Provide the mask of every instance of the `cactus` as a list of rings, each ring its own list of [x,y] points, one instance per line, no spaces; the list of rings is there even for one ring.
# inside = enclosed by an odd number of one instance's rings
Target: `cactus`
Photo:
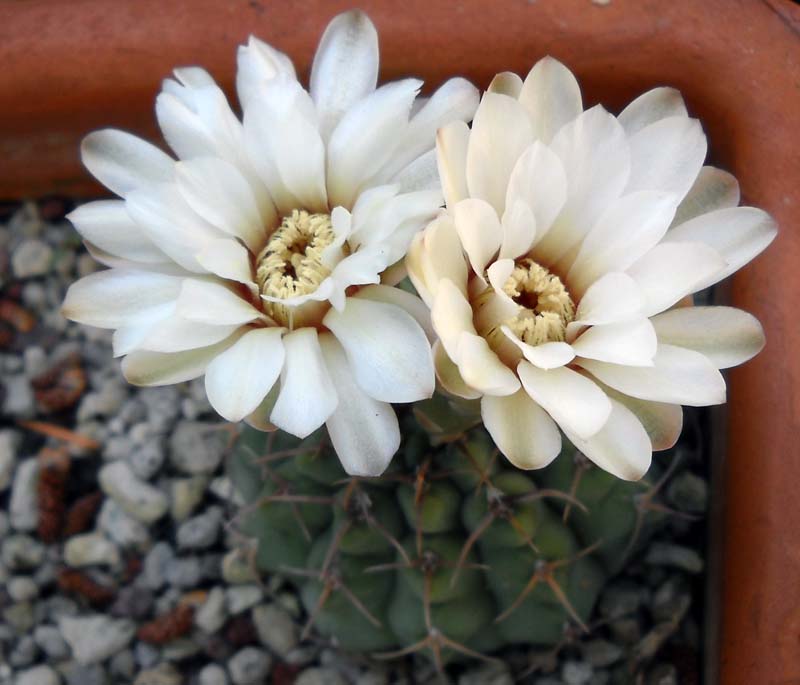
[[[503,459],[480,424],[479,410],[472,402],[455,402],[438,396],[402,413],[403,446],[388,470],[380,479],[363,479],[346,476],[320,430],[302,441],[283,434],[244,429],[230,463],[230,477],[246,503],[237,518],[238,530],[257,541],[254,560],[260,572],[285,575],[297,585],[308,615],[305,634],[312,629],[333,639],[342,649],[396,655],[427,652],[438,665],[459,657],[482,658],[507,644],[556,645],[569,624],[585,627],[602,586],[638,544],[647,539],[663,522],[664,514],[647,505],[647,479],[640,483],[623,482],[592,466],[568,444],[552,465],[540,471],[521,472]]]

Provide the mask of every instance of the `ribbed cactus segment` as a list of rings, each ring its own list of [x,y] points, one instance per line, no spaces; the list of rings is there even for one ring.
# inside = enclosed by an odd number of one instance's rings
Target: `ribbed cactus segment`
[[[567,624],[586,625],[602,586],[637,542],[648,537],[664,518],[647,506],[648,484],[624,483],[587,464],[569,445],[551,466],[541,471],[521,472],[504,460],[481,425],[477,404],[436,397],[402,414],[403,446],[387,472],[379,479],[351,478],[344,473],[322,430],[302,441],[282,434],[244,430],[230,464],[230,478],[246,503],[237,519],[240,532],[257,541],[254,559],[260,572],[285,575],[297,584],[309,617],[307,628],[329,637],[344,649],[395,654],[425,651],[440,665],[451,658],[481,657],[509,643],[554,645],[562,638]]]

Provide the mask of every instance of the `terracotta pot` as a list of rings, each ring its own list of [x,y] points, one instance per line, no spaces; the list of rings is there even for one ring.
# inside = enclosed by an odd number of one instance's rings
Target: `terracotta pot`
[[[524,74],[538,57],[549,53],[566,62],[576,72],[589,102],[601,100],[613,110],[652,85],[678,86],[709,135],[713,160],[739,177],[746,202],[768,209],[783,228],[774,246],[733,280],[732,301],[759,316],[767,331],[768,347],[756,360],[730,373],[729,437],[723,541],[721,654],[711,661],[711,681],[717,664],[722,683],[757,685],[800,682],[800,514],[796,491],[800,473],[793,442],[799,431],[800,329],[796,320],[794,299],[800,291],[800,171],[797,138],[800,8],[787,0],[732,2],[724,0],[593,0],[461,0],[455,2],[360,0],[381,31],[383,79],[412,73],[424,76],[432,87],[451,74],[463,73],[484,87],[495,71],[510,69]],[[235,68],[234,48],[252,32],[289,53],[305,73],[318,38],[328,18],[351,4],[338,0],[307,0],[302,3],[231,0],[70,0],[31,0],[0,5],[0,198],[62,193],[90,195],[100,192],[80,167],[77,155],[79,139],[89,130],[110,124],[155,138],[152,105],[161,80],[175,64],[204,64],[230,92]]]

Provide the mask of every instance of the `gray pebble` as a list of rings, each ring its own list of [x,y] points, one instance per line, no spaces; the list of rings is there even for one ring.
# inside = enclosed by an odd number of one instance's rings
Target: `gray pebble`
[[[188,518],[195,509],[202,501],[208,486],[208,478],[203,475],[198,475],[187,478],[173,479],[170,484],[171,500],[171,516],[177,522],[181,522]]]
[[[19,418],[31,418],[35,412],[35,400],[29,380],[25,374],[20,374],[7,376],[2,380],[5,387],[5,395],[2,406],[2,413],[8,416]]]
[[[592,678],[593,672],[592,665],[584,662],[568,661],[562,666],[561,675],[565,685],[587,685]]]
[[[193,517],[180,525],[177,532],[177,538],[178,546],[183,549],[205,549],[214,544],[218,539],[223,519],[223,511],[221,507],[213,506],[201,514]]]
[[[234,685],[261,685],[265,680],[271,668],[272,660],[265,650],[253,647],[245,647],[234,655],[228,662],[228,668]],[[329,681],[328,685],[333,685]]]
[[[98,390],[85,394],[81,400],[77,412],[77,421],[82,422],[95,418],[104,418],[115,414],[123,404],[128,394],[127,386],[121,381],[116,379],[105,382]]]
[[[45,608],[45,614],[48,620],[52,622],[57,622],[61,617],[78,615],[78,606],[76,602],[70,598],[59,595],[55,595],[44,600],[43,605]]]
[[[30,576],[18,576],[7,580],[6,589],[11,599],[17,602],[26,601],[34,599],[38,596],[39,590],[35,581]]]
[[[65,658],[69,655],[69,648],[60,633],[56,626],[49,624],[40,624],[35,629],[33,635],[35,642],[42,651],[51,661],[59,661]]]
[[[110,609],[110,613],[114,616],[121,618],[129,618],[140,621],[147,617],[153,606],[154,598],[153,593],[149,588],[131,585],[123,588],[119,591],[115,600]]]
[[[220,424],[183,420],[178,423],[170,438],[170,459],[175,468],[184,473],[193,474],[212,473],[219,467],[226,449],[229,433],[221,428]]]
[[[98,519],[98,526],[112,540],[122,548],[143,551],[149,548],[151,543],[151,537],[147,527],[140,521],[131,516],[112,499],[108,498],[103,502]]]
[[[118,680],[125,682],[129,682],[133,679],[136,668],[135,660],[131,649],[126,649],[119,652],[112,657],[109,663],[109,669],[111,676]]]
[[[274,604],[265,604],[254,608],[252,612],[252,619],[261,643],[275,653],[284,658],[297,646],[299,639],[297,624],[285,610]]]
[[[295,681],[294,685],[347,685],[346,681],[340,673],[334,669],[314,667],[306,669],[299,674]]]
[[[69,566],[80,568],[88,566],[103,565],[109,567],[117,567],[120,562],[120,554],[117,546],[100,532],[94,532],[71,537],[64,545],[64,560]]]
[[[229,685],[229,681],[228,676],[224,668],[216,664],[209,664],[200,671],[198,678],[198,685]]]
[[[4,620],[17,634],[22,635],[28,632],[34,625],[34,617],[32,604],[26,601],[14,603],[6,607],[2,611],[2,616]]]
[[[473,670],[462,675],[458,680],[458,685],[513,685],[514,681],[505,664],[484,664]]]
[[[207,633],[212,634],[218,631],[224,624],[228,616],[225,592],[222,587],[215,587],[210,590],[204,603],[197,611],[195,615],[195,624],[200,628]]]
[[[248,558],[248,551],[237,547],[226,554],[222,562],[222,576],[225,581],[230,584],[241,584],[254,582],[257,578],[253,565]]]
[[[44,548],[38,541],[27,535],[16,534],[5,537],[0,554],[4,565],[10,570],[32,570],[39,566],[44,560]]]
[[[61,682],[58,673],[49,666],[45,665],[40,665],[22,672],[17,675],[16,685],[57,685]]]
[[[136,625],[131,621],[123,619],[112,619],[104,615],[96,614],[87,616],[73,617],[62,617],[59,621],[59,627],[64,638],[72,650],[74,658],[81,664],[90,664],[102,661],[124,648],[131,642],[136,631]]]
[[[123,435],[118,435],[109,438],[103,446],[103,458],[107,461],[114,461],[124,459],[128,459],[134,448],[134,444],[130,437]]]
[[[110,681],[108,675],[103,667],[99,664],[82,664],[72,661],[62,667],[59,667],[68,685],[109,685]]]
[[[581,646],[583,658],[595,667],[605,667],[614,663],[620,659],[623,654],[622,648],[606,640],[600,639],[595,639],[584,643]]]
[[[686,571],[690,573],[700,573],[704,567],[704,563],[702,558],[697,551],[690,548],[670,543],[660,542],[653,542],[648,549],[645,558],[645,563],[660,566],[665,566],[678,568]]]
[[[18,465],[14,479],[9,507],[10,520],[13,528],[22,531],[31,531],[36,529],[38,521],[38,506],[37,487],[39,476],[39,466],[37,458],[30,458],[23,461]]]
[[[140,668],[147,669],[155,665],[160,660],[160,651],[150,644],[142,642],[136,642],[134,649],[134,653],[136,661]]]
[[[140,445],[134,446],[129,454],[128,461],[134,473],[140,478],[147,481],[159,472],[165,460],[165,452],[161,442],[157,439],[150,439]]]
[[[230,587],[226,589],[226,604],[230,615],[235,615],[243,612],[257,605],[263,598],[264,593],[262,588],[258,585],[252,584]]]
[[[202,651],[202,646],[199,641],[191,637],[186,637],[174,640],[165,645],[162,650],[162,659],[171,662],[178,662],[195,657]]]
[[[16,466],[17,450],[20,440],[19,432],[11,430],[2,430],[0,433],[0,492],[2,492],[10,485],[15,466]]]
[[[175,557],[175,553],[168,543],[164,542],[157,542],[146,556],[144,561],[142,577],[145,584],[152,589],[157,590],[163,586],[167,581],[167,573],[170,565]]]
[[[23,635],[18,641],[9,655],[9,663],[13,666],[17,668],[28,666],[36,660],[38,648],[32,636],[28,635]]]
[[[171,664],[163,663],[151,669],[140,672],[134,681],[134,685],[182,685],[183,681],[183,676]]]
[[[25,278],[43,275],[49,271],[53,258],[53,251],[51,247],[40,240],[30,239],[20,243],[12,253],[12,267],[14,275],[18,278]]]
[[[174,558],[168,564],[166,571],[166,578],[168,583],[174,587],[181,588],[194,588],[199,584],[202,578],[202,571],[200,561],[195,557],[188,557],[184,558]]]
[[[115,500],[125,511],[138,520],[144,523],[153,523],[164,515],[168,508],[168,501],[166,495],[160,490],[136,477],[128,464],[122,461],[115,461],[104,466],[99,473],[99,480],[102,490]]]

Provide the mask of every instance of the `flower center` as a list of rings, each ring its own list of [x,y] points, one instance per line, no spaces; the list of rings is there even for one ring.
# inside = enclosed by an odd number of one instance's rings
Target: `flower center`
[[[503,290],[511,299],[524,308],[519,314],[506,324],[524,342],[532,345],[565,340],[567,325],[574,319],[575,306],[566,288],[559,277],[529,258],[525,258],[517,261],[514,269],[503,286]]]
[[[335,238],[330,215],[321,213],[311,214],[304,210],[294,209],[290,216],[286,216],[258,257],[256,275],[261,294],[272,298],[285,299],[313,293],[331,272],[322,259],[325,248],[332,244]],[[278,302],[264,300],[264,312],[283,325],[290,323],[290,308]]]

